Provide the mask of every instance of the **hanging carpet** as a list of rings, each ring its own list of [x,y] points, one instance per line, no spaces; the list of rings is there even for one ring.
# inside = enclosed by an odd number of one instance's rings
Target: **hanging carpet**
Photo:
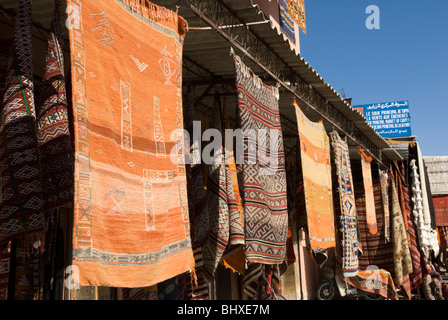
[[[321,253],[325,254],[326,249],[335,247],[335,236],[334,217],[332,193],[332,179],[330,155],[330,143],[322,121],[315,123],[310,121],[301,110],[299,106],[294,102],[296,113],[300,144],[303,177],[307,220],[310,246],[314,253]]]
[[[61,47],[62,40],[60,14],[60,1],[56,0],[55,5],[54,14],[48,44],[45,68],[42,83],[42,90],[41,95],[36,107],[37,117],[37,136],[41,158],[43,191],[45,200],[45,211],[47,211],[73,202],[74,183],[73,178],[73,150],[69,125],[69,113],[65,88],[64,65],[64,59]]]
[[[389,199],[389,178],[387,172],[383,170],[379,170],[379,175],[381,191],[383,206],[384,231],[385,241],[389,243],[391,235],[390,226],[390,215],[389,208],[390,204]]]
[[[239,187],[238,174],[234,152],[232,148],[226,145],[226,141],[224,137],[224,145],[227,182],[227,188],[229,212],[229,245],[223,255],[222,264],[226,267],[239,274],[243,274],[245,267],[245,260],[244,245],[245,241],[244,220],[244,216],[243,205]],[[226,130],[231,129],[227,112],[225,101],[222,108],[223,128],[223,134]]]
[[[434,223],[431,215],[432,213],[430,209],[427,192],[427,188],[424,165],[419,144],[415,143],[413,145],[409,144],[409,162],[411,181],[412,179],[411,186],[412,193],[411,200],[413,205],[412,208],[412,212],[417,232],[417,237],[420,248],[427,260],[430,256],[432,250],[437,257],[439,251],[439,247],[436,230],[432,225]]]
[[[374,195],[372,181],[372,177],[371,164],[372,158],[366,155],[364,151],[359,146],[359,153],[361,156],[361,161],[363,180],[364,189],[365,195],[365,200],[367,224],[369,232],[373,234],[377,233],[377,226]]]
[[[278,105],[278,91],[276,87],[266,86],[242,61],[232,50],[236,71],[236,82],[238,97],[238,116],[240,120],[243,138],[243,146],[242,153],[243,157],[242,166],[244,205],[245,251],[246,261],[270,264],[280,264],[285,257],[288,226],[286,178],[283,140]],[[239,155],[235,155],[235,159],[239,159]]]
[[[380,183],[378,179],[373,179],[373,187],[375,210],[377,213],[377,233],[373,234],[369,232],[366,214],[366,209],[365,196],[363,189],[362,180],[355,184],[355,193],[357,217],[359,234],[359,241],[362,248],[362,255],[359,256],[359,271],[365,270],[370,266],[377,266],[378,268],[386,270],[392,274],[394,269],[393,252],[393,247],[391,242],[385,242],[384,234],[385,228],[383,218],[383,206]]]
[[[435,218],[437,227],[439,227],[444,226],[444,227],[448,226],[448,196],[433,196],[433,200],[435,211]]]
[[[381,270],[363,271],[359,271],[357,277],[351,277],[345,278],[346,282],[354,287],[367,292],[374,293],[380,295],[389,300],[398,300],[398,296],[396,292],[394,283],[391,274],[385,270],[379,269]]]
[[[75,141],[75,182],[73,249],[73,264],[79,268],[80,285],[123,287],[147,287],[195,268],[191,243],[185,166],[174,141],[183,141],[182,86],[182,56],[185,20],[171,11],[148,2],[98,0],[94,1],[69,0],[66,5],[79,16],[69,20],[71,54]]]
[[[396,287],[400,287],[401,286],[409,299],[411,298],[411,291],[409,275],[412,271],[412,261],[406,229],[398,197],[398,193],[394,179],[392,177],[391,182],[392,205],[391,216],[391,224],[393,248],[394,270],[394,279]]]
[[[38,146],[36,134],[36,118],[32,64],[31,9],[31,0],[21,0],[19,3],[13,41],[6,74],[4,94],[1,101],[0,152],[1,197],[0,202],[0,243],[4,243],[13,237],[24,234],[43,230],[44,216],[43,212],[44,204],[42,193],[41,173]]]
[[[305,7],[304,0],[286,0],[287,5],[287,9],[286,9],[289,15],[294,22],[297,23],[304,33],[306,34],[306,26]]]
[[[401,198],[404,205],[404,215],[406,216],[407,224],[407,234],[409,243],[409,247],[411,254],[413,272],[410,275],[411,286],[411,290],[415,289],[421,284],[423,280],[422,276],[421,259],[421,255],[419,246],[417,240],[417,233],[416,233],[414,220],[412,214],[410,195],[410,190],[409,186],[405,186],[403,181],[401,179],[397,179],[397,187],[399,194],[403,194]],[[404,164],[402,161],[401,166],[401,172],[403,177],[405,177],[405,171]]]
[[[228,168],[225,163],[225,154],[221,139],[217,141],[213,140],[207,147],[213,147],[213,154],[205,154],[211,159],[203,159],[207,165],[208,172],[207,179],[207,208],[208,227],[205,231],[203,237],[199,239],[202,244],[202,260],[206,278],[208,282],[213,279],[216,269],[221,260],[226,249],[229,243],[229,221],[230,217],[229,202],[229,190],[233,195],[233,188],[228,189],[228,179],[230,178]],[[211,114],[210,129],[213,130],[222,137],[222,119],[219,101],[219,97],[216,95],[214,105]]]
[[[296,41],[295,36],[295,28],[294,21],[289,12],[288,11],[288,5],[287,0],[280,0],[278,1],[279,5],[279,9],[280,17],[279,15],[280,22],[280,26],[282,31],[290,40],[294,42]]]
[[[0,301],[5,300],[7,300],[8,292],[8,288],[10,273],[11,248],[11,241],[0,246]]]
[[[357,275],[359,265],[358,256],[357,223],[353,180],[348,145],[346,141],[342,140],[336,131],[332,131],[330,135],[334,149],[336,169],[338,180],[338,187],[340,202],[340,207],[341,213],[340,220],[342,235],[342,265],[341,270],[344,276],[348,277]]]

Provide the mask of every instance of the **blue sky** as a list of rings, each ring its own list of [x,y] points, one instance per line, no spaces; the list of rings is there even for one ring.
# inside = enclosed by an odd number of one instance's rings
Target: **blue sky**
[[[352,98],[352,105],[358,105],[381,102],[409,100],[412,135],[416,136],[424,156],[448,156],[448,0],[436,0],[305,0],[305,5],[307,24],[307,35],[300,33],[301,56],[338,92],[344,91],[347,98]],[[376,5],[380,10],[380,30],[368,30],[365,23],[370,14],[365,13],[368,5]]]

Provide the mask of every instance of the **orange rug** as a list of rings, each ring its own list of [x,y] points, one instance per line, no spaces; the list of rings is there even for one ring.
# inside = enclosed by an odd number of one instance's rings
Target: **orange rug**
[[[332,192],[332,180],[330,156],[330,141],[323,125],[322,121],[315,123],[310,121],[303,113],[298,105],[294,102],[296,113],[301,149],[301,158],[305,195],[307,219],[309,235],[310,245],[313,251],[335,247],[334,213],[333,209]]]
[[[375,207],[375,203],[374,196],[372,179],[371,164],[372,158],[370,157],[359,147],[359,153],[361,156],[361,163],[363,180],[365,196],[366,213],[368,230],[372,234],[376,234],[378,230],[377,223]]]
[[[94,1],[68,0],[71,55],[75,140],[75,187],[73,245],[73,264],[79,268],[79,281],[81,285],[121,287],[147,287],[194,268],[194,261],[191,246],[185,166],[169,157],[175,144],[169,136],[177,129],[183,130],[182,97],[182,70],[181,63],[186,21],[173,12],[145,1],[98,0]]]

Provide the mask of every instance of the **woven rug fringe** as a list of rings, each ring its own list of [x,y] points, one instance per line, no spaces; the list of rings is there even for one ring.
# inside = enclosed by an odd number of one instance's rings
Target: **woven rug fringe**
[[[176,22],[178,17],[176,12],[173,11],[164,7],[159,6],[147,0],[120,0],[127,5],[133,10],[146,17],[154,21],[163,21]]]

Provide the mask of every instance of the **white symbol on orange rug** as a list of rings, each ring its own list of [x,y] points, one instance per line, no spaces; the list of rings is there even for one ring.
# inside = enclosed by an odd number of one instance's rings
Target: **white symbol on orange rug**
[[[135,57],[131,55],[132,60],[134,61],[138,68],[140,72],[143,72],[148,66],[148,64],[147,63],[141,62]]]
[[[172,77],[176,72],[175,67],[176,63],[175,62],[172,58],[173,58],[173,54],[171,54],[168,50],[166,46],[165,46],[163,50],[161,52],[163,56],[158,62],[162,70],[163,74],[167,80],[166,80],[165,84],[171,85],[173,84],[170,80]]]
[[[112,201],[114,205],[114,207],[106,213],[108,214],[121,215],[125,215],[125,213],[121,210],[121,206],[126,200],[127,199],[126,194],[124,189],[112,188],[114,189],[109,189],[109,191],[107,194]]]
[[[106,15],[105,11],[104,10],[100,13],[96,14],[91,14],[91,18],[94,19],[98,18],[98,25],[90,30],[94,31],[94,30],[98,31],[102,38],[97,40],[101,43],[104,44],[109,47],[111,47],[110,43],[114,42],[112,35],[114,32],[109,20]]]

